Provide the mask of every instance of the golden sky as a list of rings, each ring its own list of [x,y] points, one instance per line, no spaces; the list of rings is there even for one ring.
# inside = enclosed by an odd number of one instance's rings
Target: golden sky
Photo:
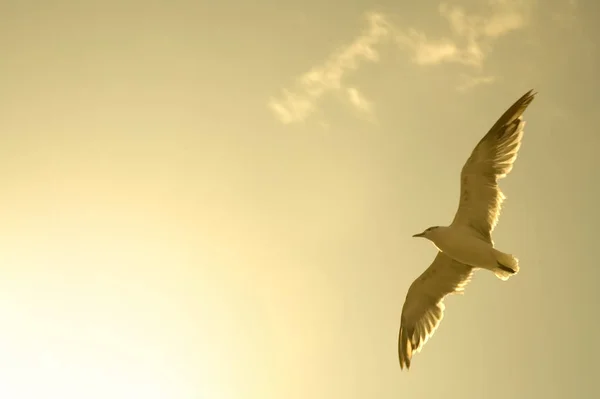
[[[193,399],[358,398],[591,398],[600,395],[595,375],[600,325],[592,320],[597,312],[600,273],[594,251],[600,198],[597,159],[600,116],[597,2],[578,0],[467,0],[410,2],[361,0],[353,2],[209,1],[4,1],[0,2],[0,271],[0,397],[8,399],[137,398]],[[500,184],[508,198],[494,237],[497,247],[520,258],[521,273],[504,283],[485,271],[477,273],[463,297],[449,297],[444,321],[407,373],[399,370],[396,347],[401,308],[409,285],[435,258],[433,245],[410,237],[428,226],[449,223],[457,206],[460,169],[476,143],[509,105],[531,88],[540,92],[526,114],[526,135],[513,173]]]

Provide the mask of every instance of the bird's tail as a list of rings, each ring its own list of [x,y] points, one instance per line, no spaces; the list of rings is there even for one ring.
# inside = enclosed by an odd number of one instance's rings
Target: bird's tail
[[[510,277],[518,273],[519,269],[519,260],[515,257],[509,254],[494,250],[495,258],[496,256],[497,267],[493,270],[496,276],[502,280],[506,280]]]

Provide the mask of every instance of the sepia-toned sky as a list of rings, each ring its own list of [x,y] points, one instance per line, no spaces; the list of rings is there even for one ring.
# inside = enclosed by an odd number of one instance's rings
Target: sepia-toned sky
[[[130,399],[271,399],[454,398],[469,399],[592,398],[600,396],[597,375],[600,352],[598,315],[600,268],[598,263],[600,103],[599,3],[591,0],[397,1],[132,1],[4,1],[0,2],[0,393],[2,399]],[[480,270],[462,296],[447,298],[445,320],[406,373],[400,371],[396,344],[402,306],[409,285],[435,257],[435,247],[410,236],[429,226],[449,224],[457,207],[460,169],[476,143],[508,107],[530,88],[540,92],[524,116],[528,126],[514,171],[500,184],[508,199],[494,237],[497,248],[520,258],[521,272],[506,283]]]

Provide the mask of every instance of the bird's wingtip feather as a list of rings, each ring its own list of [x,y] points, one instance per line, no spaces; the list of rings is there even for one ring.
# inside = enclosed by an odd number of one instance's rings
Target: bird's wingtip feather
[[[534,89],[530,89],[524,96],[524,97],[533,98],[538,94],[538,93],[539,92]]]
[[[412,353],[412,344],[408,337],[405,329],[401,326],[399,334],[399,345],[398,350],[400,365],[401,370],[408,370],[410,369]]]

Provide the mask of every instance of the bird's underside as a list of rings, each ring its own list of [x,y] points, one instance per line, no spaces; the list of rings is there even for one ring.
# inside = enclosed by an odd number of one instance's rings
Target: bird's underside
[[[498,221],[504,197],[498,185],[498,180],[504,177],[511,171],[520,147],[525,123],[522,118],[522,114],[533,100],[535,93],[529,91],[513,104],[498,120],[477,145],[462,169],[459,205],[451,227],[467,227],[482,240],[493,246],[492,233]],[[398,338],[398,352],[401,369],[410,369],[413,354],[420,351],[438,327],[444,315],[444,299],[447,295],[462,292],[471,279],[475,268],[459,262],[439,251],[433,262],[410,286],[402,309],[401,322]],[[515,266],[502,261],[498,266],[498,270],[504,270],[507,276],[515,273]]]

